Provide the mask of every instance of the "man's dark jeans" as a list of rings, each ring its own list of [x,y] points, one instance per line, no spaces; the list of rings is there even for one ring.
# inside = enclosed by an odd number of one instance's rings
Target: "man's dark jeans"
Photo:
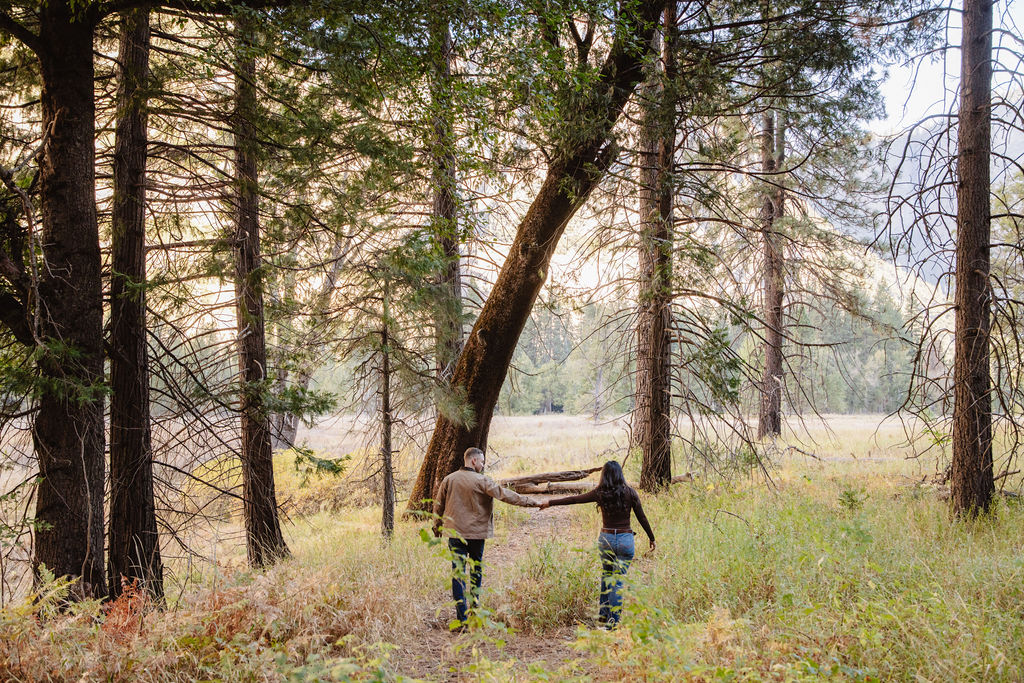
[[[468,609],[476,605],[482,581],[482,558],[484,547],[484,539],[475,539],[463,540],[455,538],[449,538],[449,547],[453,553],[452,570],[452,596],[455,601],[456,615],[457,620],[465,623]],[[467,601],[465,580],[468,572],[471,584]]]

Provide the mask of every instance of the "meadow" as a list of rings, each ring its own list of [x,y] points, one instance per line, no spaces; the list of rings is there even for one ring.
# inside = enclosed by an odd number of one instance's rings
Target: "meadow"
[[[355,465],[342,477],[304,478],[285,453],[278,458],[279,492],[291,514],[285,532],[293,556],[263,573],[247,570],[235,519],[227,518],[211,542],[216,548],[213,561],[172,564],[167,609],[156,609],[138,593],[108,605],[85,601],[67,613],[57,610],[65,587],[58,582],[0,612],[0,676],[3,680],[224,681],[358,680],[843,681],[1021,681],[1024,656],[1024,513],[1016,498],[1000,496],[991,515],[973,522],[953,520],[932,475],[937,471],[936,449],[912,458],[901,426],[872,416],[836,417],[791,424],[766,471],[747,462],[731,470],[701,471],[681,448],[675,471],[694,470],[695,479],[643,500],[659,541],[654,555],[640,534],[621,628],[606,632],[595,624],[599,566],[594,548],[599,517],[592,505],[541,510],[496,506],[497,537],[486,545],[483,603],[468,633],[450,633],[449,569],[442,544],[423,532],[425,522],[400,521],[390,543],[382,542],[372,484]],[[624,424],[571,417],[496,418],[488,468],[495,477],[602,463],[608,457],[626,457]],[[300,436],[324,458],[351,452],[362,443],[341,419]],[[415,453],[400,458],[400,480],[408,483],[415,471]],[[636,476],[635,456],[627,460],[627,471]]]

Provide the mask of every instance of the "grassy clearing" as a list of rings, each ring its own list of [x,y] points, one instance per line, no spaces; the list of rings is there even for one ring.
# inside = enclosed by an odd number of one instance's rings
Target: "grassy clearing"
[[[935,463],[903,459],[897,432],[877,432],[866,420],[833,426],[833,442],[823,433],[799,446],[819,458],[782,450],[768,487],[760,476],[700,480],[644,502],[660,541],[656,556],[638,555],[632,568],[623,626],[613,633],[594,629],[598,568],[594,544],[599,517],[591,505],[534,512],[499,506],[497,541],[488,546],[481,628],[463,637],[445,633],[447,566],[437,546],[422,541],[417,524],[400,522],[393,543],[385,548],[379,540],[379,511],[373,507],[344,508],[295,517],[285,531],[295,556],[262,574],[243,570],[244,549],[225,531],[216,566],[194,567],[189,581],[167,611],[153,611],[139,600],[123,600],[108,608],[89,602],[64,615],[55,613],[61,587],[0,613],[0,680],[397,680],[405,674],[435,680],[673,680],[1020,680],[1024,653],[1024,507],[1001,499],[991,517],[974,523],[953,522],[932,488],[914,485]],[[612,429],[588,435],[592,451],[582,454],[570,420],[562,433],[543,438],[543,423],[534,418],[505,434],[503,470],[510,472],[592,463],[614,438]],[[554,641],[562,650],[539,663],[535,652]],[[282,469],[285,494],[298,490]],[[325,479],[314,486],[345,486]]]
[[[778,493],[727,489],[678,491],[659,500],[654,513],[664,556],[634,572],[634,615],[626,632],[614,634],[615,655],[601,660],[611,679],[627,677],[632,667],[654,680],[673,660],[703,678],[730,672],[760,678],[799,678],[823,673],[848,679],[913,680],[1014,680],[1024,659],[1022,524],[1024,515],[1019,507],[1000,505],[992,519],[973,525],[950,523],[943,503],[896,488],[884,481],[851,487],[846,477],[818,474],[789,480]]]
[[[564,667],[559,676],[606,680],[729,680],[820,680],[821,676],[842,680],[1019,680],[1024,660],[1024,512],[1018,504],[999,503],[991,519],[971,524],[950,522],[946,506],[931,491],[894,485],[890,480],[821,467],[811,470],[786,469],[776,492],[746,485],[681,487],[647,505],[660,540],[657,557],[639,557],[630,573],[632,589],[623,628],[613,634],[581,627],[575,642],[584,662]],[[575,509],[571,529],[556,540],[544,542],[519,564],[521,599],[508,621],[537,632],[585,618],[580,593],[595,599],[596,559],[581,560],[576,548],[589,546],[597,522],[594,510]]]

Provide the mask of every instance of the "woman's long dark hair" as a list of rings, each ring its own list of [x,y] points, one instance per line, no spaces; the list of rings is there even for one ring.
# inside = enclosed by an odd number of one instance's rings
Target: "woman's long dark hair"
[[[618,510],[629,509],[632,503],[633,489],[627,484],[620,464],[615,459],[605,463],[597,489],[597,504],[600,508],[608,510]]]

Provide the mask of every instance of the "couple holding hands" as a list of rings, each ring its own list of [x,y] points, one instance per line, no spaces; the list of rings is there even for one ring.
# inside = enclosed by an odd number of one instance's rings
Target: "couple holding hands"
[[[635,553],[634,534],[629,524],[633,513],[649,538],[651,551],[655,548],[654,534],[644,512],[637,492],[626,483],[620,464],[614,460],[604,463],[598,487],[586,493],[541,502],[502,487],[491,478],[483,474],[485,459],[483,451],[477,447],[465,450],[463,468],[445,477],[434,498],[434,534],[440,538],[443,526],[450,536],[448,544],[453,554],[452,596],[455,602],[456,618],[460,627],[464,626],[468,609],[476,603],[482,580],[482,559],[485,540],[493,536],[492,506],[494,498],[516,506],[546,508],[556,505],[567,505],[595,502],[602,514],[602,526],[598,541],[602,564],[599,623],[613,629],[619,621],[622,602],[622,580]],[[470,583],[468,594],[466,584],[467,572]]]

